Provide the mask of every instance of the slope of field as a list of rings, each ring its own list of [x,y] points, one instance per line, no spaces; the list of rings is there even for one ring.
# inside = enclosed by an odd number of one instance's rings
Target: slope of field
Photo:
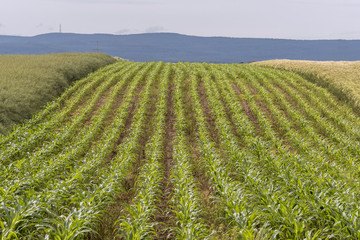
[[[320,85],[327,88],[335,94],[341,99],[347,101],[356,106],[360,110],[360,61],[347,62],[345,61],[336,62],[330,61],[326,62],[293,60],[271,60],[267,61],[252,63],[259,66],[273,67],[274,68],[295,71],[303,75],[307,76],[307,78]]]
[[[28,122],[0,140],[0,219],[1,239],[115,239],[287,239],[360,239],[359,199],[360,120],[357,112],[327,91],[294,73],[247,65],[227,65],[153,62],[149,63],[119,62],[101,69],[78,82]]]
[[[88,74],[108,64],[114,63],[115,59],[108,55],[93,53],[72,53],[70,54],[54,54],[33,56],[27,55],[4,55],[0,56],[0,134],[6,134],[11,129],[13,125],[31,117],[31,115],[39,111],[42,106],[46,105],[46,103],[56,98],[74,81],[83,78]]]

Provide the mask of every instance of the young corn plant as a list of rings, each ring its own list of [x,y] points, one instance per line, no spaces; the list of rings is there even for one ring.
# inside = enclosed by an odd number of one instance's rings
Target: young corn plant
[[[90,91],[97,87],[99,83],[103,83],[105,78],[111,76],[112,73],[118,71],[127,66],[120,65],[118,68],[113,68],[109,73],[105,75],[101,75],[93,81],[88,84],[73,98],[71,100],[61,112],[57,113],[55,112],[48,121],[41,123],[35,131],[29,128],[29,132],[20,132],[20,134],[17,134],[18,139],[11,141],[5,149],[5,151],[2,151],[0,155],[0,161],[8,164],[15,160],[20,159],[25,155],[22,154],[30,152],[43,141],[50,140],[52,136],[49,131],[57,127],[59,123],[63,122],[66,119],[68,119],[70,114],[84,97],[90,93]]]
[[[88,232],[93,232],[100,221],[101,216],[105,214],[104,210],[106,206],[110,204],[112,200],[121,189],[119,184],[123,182],[129,170],[133,160],[133,155],[137,145],[135,144],[139,137],[139,131],[137,135],[130,134],[130,139],[119,146],[118,154],[108,169],[99,171],[99,179],[97,180],[98,184],[93,185],[93,191],[88,194],[82,194],[76,193],[75,202],[69,205],[76,204],[75,207],[69,208],[67,215],[71,216],[75,214],[76,218],[74,220],[75,224],[71,230],[66,230],[68,225],[68,218],[63,219],[53,218],[52,222],[56,222],[57,228],[53,228],[49,234],[62,236],[62,234],[67,234],[78,233],[82,235]],[[119,108],[119,114],[115,120],[112,127],[104,137],[104,143],[99,148],[100,153],[101,154],[93,156],[98,159],[97,161],[104,161],[111,150],[114,142],[118,137],[123,129],[125,123],[124,118],[128,113],[128,110],[136,88],[142,78],[140,74],[138,81],[134,81],[128,96],[125,102],[125,106]],[[139,108],[138,112],[135,116],[143,115],[147,105],[150,88],[152,81],[149,81],[144,92],[144,96]],[[162,64],[158,64],[154,71],[157,72]],[[89,223],[87,225],[81,224],[76,224],[79,222]],[[93,166],[94,163],[89,162],[89,166]],[[71,178],[70,181],[73,181],[78,178]],[[145,72],[149,71],[150,64]],[[81,174],[87,175],[86,171]],[[86,182],[86,178],[81,180]],[[81,214],[84,210],[85,214]],[[135,126],[138,126],[135,121]]]
[[[243,189],[236,187],[239,184],[230,178],[228,169],[224,166],[223,161],[215,147],[215,143],[210,138],[206,121],[200,100],[200,97],[197,90],[198,80],[196,75],[191,75],[191,94],[198,127],[198,140],[202,155],[203,161],[207,169],[207,173],[211,181],[215,191],[219,197],[218,200],[222,205],[230,224],[238,227],[238,231],[240,235],[244,236],[244,234],[253,232],[253,227],[256,223],[256,216],[250,207],[246,205],[247,197]]]
[[[174,229],[175,234],[178,239],[205,239],[210,235],[204,222],[201,218],[202,210],[200,206],[200,199],[198,190],[195,185],[195,181],[191,173],[190,155],[188,141],[186,134],[187,125],[184,110],[182,87],[182,83],[185,76],[183,71],[176,70],[175,75],[175,86],[173,98],[176,120],[175,126],[177,134],[175,140],[176,144],[174,146],[174,156],[175,164],[172,171],[172,182],[174,186],[174,192],[172,198],[172,210],[176,217],[176,226]]]
[[[38,174],[40,167],[44,168],[44,164],[46,163],[45,159],[50,159],[54,160],[45,168],[46,172],[50,169],[48,166],[56,165],[56,162],[64,163],[64,159],[58,154],[68,155],[68,148],[72,149],[74,143],[70,139],[75,136],[82,123],[86,119],[88,114],[92,111],[95,105],[104,92],[109,86],[109,84],[117,79],[118,75],[117,74],[112,77],[112,81],[106,83],[101,87],[96,95],[89,104],[83,111],[79,113],[73,123],[65,128],[65,130],[55,136],[53,141],[49,144],[42,147],[31,155],[18,161],[13,162],[10,166],[6,166],[6,175],[4,174],[5,180],[12,180],[12,181],[23,178],[25,173],[26,178],[31,179],[36,179],[42,182],[41,178],[31,176],[30,174],[33,173]],[[118,93],[131,78],[131,73],[130,71],[130,76],[125,76],[123,81],[119,81],[112,89],[112,92],[110,96],[110,100],[106,103],[106,105],[99,110],[99,114],[95,117],[100,121],[105,119],[115,99],[115,97]],[[90,132],[90,138],[96,135],[95,126],[91,124],[83,130],[76,140],[83,146],[85,145],[80,143],[83,141],[81,133],[86,136],[86,132]],[[140,69],[135,68],[132,73]],[[60,153],[57,151],[63,148],[63,149]],[[98,121],[95,120],[93,123]]]
[[[166,64],[161,78],[158,105],[155,115],[156,115],[155,124],[155,132],[147,146],[147,161],[143,167],[137,184],[138,192],[128,209],[129,216],[125,218],[119,219],[119,227],[120,235],[126,239],[144,239],[155,235],[154,225],[159,224],[150,220],[157,211],[156,206],[157,196],[160,190],[160,184],[163,173],[162,167],[160,161],[163,157],[163,151],[165,135],[165,126],[167,107],[167,100],[169,84],[169,80],[171,72],[171,68],[169,64]]]

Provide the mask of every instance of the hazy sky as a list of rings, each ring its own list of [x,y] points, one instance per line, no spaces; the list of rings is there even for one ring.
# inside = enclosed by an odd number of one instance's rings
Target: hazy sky
[[[0,0],[0,35],[15,35],[30,36],[50,32],[58,32],[61,23],[63,32],[126,34],[149,32],[173,32],[192,35],[208,36],[250,37],[273,38],[308,39],[360,39],[360,0],[224,0]]]

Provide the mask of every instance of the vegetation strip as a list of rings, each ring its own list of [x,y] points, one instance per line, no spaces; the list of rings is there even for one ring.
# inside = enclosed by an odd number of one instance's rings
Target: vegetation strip
[[[63,53],[61,54],[33,55],[4,55],[0,56],[0,87],[0,110],[0,134],[7,134],[12,129],[14,125],[28,119],[50,101],[57,97],[76,80],[80,79],[94,71],[109,64],[116,62],[114,58],[106,54],[94,53]],[[43,117],[46,117],[49,111],[43,111],[35,122],[39,123]],[[59,104],[64,100],[60,98]]]
[[[184,108],[182,88],[182,83],[185,77],[183,71],[177,70],[175,73],[175,84],[173,98],[174,111],[176,118],[175,126],[176,132],[175,142],[173,151],[174,157],[174,166],[172,170],[172,183],[174,187],[172,199],[172,210],[176,216],[176,227],[174,227],[175,236],[179,239],[202,239],[208,236],[209,233],[202,219],[201,220],[202,209],[200,205],[200,195],[195,185],[195,180],[191,173],[191,165],[190,161],[191,155],[189,147],[188,140],[186,136],[186,132],[188,128],[185,117]]]
[[[15,128],[14,132],[0,138],[1,165],[0,170],[0,239],[246,239],[360,239],[359,201],[360,165],[359,121],[352,107],[339,101],[334,95],[294,73],[242,64],[229,65],[201,63],[136,63],[123,61],[107,67],[80,81],[28,122]]]

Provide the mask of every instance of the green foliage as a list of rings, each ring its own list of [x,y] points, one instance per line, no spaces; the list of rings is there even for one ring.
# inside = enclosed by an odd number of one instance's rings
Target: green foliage
[[[76,80],[78,80],[101,67],[116,62],[112,57],[104,54],[90,53],[81,54],[79,53],[66,53],[62,54],[56,54],[32,56],[28,55],[0,55],[0,134],[7,134],[13,128],[14,124],[17,124],[30,117],[37,112],[50,101],[56,98]]]
[[[18,126],[8,135],[0,137],[0,239],[77,239],[102,238],[103,219],[112,214],[110,238],[131,239],[163,238],[163,228],[170,239],[360,239],[359,199],[360,167],[360,125],[359,114],[327,90],[295,73],[241,64],[225,65],[198,63],[136,63],[128,61],[120,61],[97,71],[78,81],[58,98],[24,124]],[[116,214],[110,211],[110,207],[118,207]],[[168,189],[166,200],[162,189]],[[171,148],[172,159],[167,159]],[[163,222],[164,213],[168,220]],[[215,209],[216,214],[208,212]],[[173,141],[168,141],[171,134]]]

